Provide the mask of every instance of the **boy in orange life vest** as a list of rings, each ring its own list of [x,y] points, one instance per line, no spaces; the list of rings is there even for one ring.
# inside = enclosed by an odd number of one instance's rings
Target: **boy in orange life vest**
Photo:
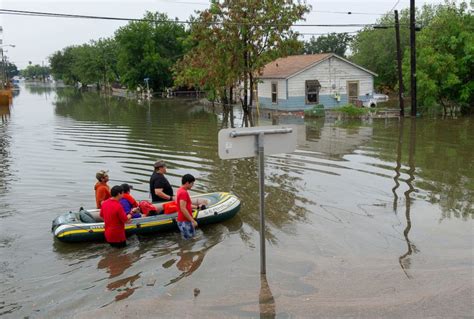
[[[105,236],[106,241],[112,246],[118,248],[125,247],[126,245],[125,223],[130,222],[131,216],[130,214],[127,215],[119,201],[123,196],[123,188],[119,185],[112,187],[111,192],[111,197],[103,202],[101,206],[100,215],[104,220]]]
[[[191,174],[187,174],[182,177],[182,186],[178,190],[176,196],[176,200],[178,208],[177,224],[183,237],[186,239],[192,238],[195,234],[195,229],[198,225],[196,221],[192,216],[192,202],[190,196],[188,192],[194,185],[195,179]]]
[[[94,186],[96,202],[96,206],[97,208],[101,208],[101,206],[102,202],[111,197],[109,184],[108,186],[107,182],[109,181],[108,171],[100,170],[100,171],[96,173],[96,178],[98,181]]]

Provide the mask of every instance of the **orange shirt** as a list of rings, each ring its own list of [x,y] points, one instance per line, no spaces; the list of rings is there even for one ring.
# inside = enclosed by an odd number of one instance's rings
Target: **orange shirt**
[[[94,187],[95,191],[96,202],[96,206],[97,208],[101,208],[101,203],[105,200],[111,197],[110,191],[110,187],[105,183],[99,182],[97,182]]]

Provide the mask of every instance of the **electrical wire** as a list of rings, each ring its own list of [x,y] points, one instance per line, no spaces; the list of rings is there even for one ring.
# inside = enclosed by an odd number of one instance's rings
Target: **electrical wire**
[[[334,14],[353,15],[378,15],[382,16],[386,14],[380,13],[362,12],[343,11],[331,11],[315,10],[311,10],[311,12],[321,13]]]
[[[341,11],[335,11],[315,10],[311,10],[311,12],[320,13],[333,14],[354,15],[381,15],[379,16],[385,15],[384,13],[364,12]],[[168,3],[179,4],[192,4],[204,6],[209,6],[209,3],[198,2],[186,1],[182,1],[164,0],[160,0]]]
[[[393,10],[397,7],[401,0],[397,0],[397,1],[390,11],[389,12],[395,11]]]
[[[203,23],[198,21],[176,20],[159,20],[139,18],[128,18],[122,17],[100,16],[82,15],[59,13],[45,12],[18,10],[0,9],[0,14],[5,14],[25,16],[47,17],[52,18],[63,18],[86,19],[104,20],[138,22],[162,22],[184,24],[190,24]],[[353,23],[355,24],[292,24],[291,27],[362,27],[379,26],[379,24],[359,24]],[[285,26],[288,24],[268,23],[257,24],[252,22],[247,23],[214,21],[205,22],[210,25],[221,25],[225,24],[238,25],[261,26],[272,26],[276,27],[281,26]]]
[[[321,36],[333,34],[356,34],[360,32],[358,31],[350,31],[346,32],[335,32],[317,33],[310,33],[302,32],[304,33],[298,32],[299,35],[304,35],[302,36],[308,35]]]

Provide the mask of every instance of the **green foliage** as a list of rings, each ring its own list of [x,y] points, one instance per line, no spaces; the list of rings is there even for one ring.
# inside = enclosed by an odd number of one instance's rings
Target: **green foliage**
[[[144,85],[144,78],[149,78],[149,83],[150,87],[157,91],[173,85],[171,68],[175,63],[184,53],[187,43],[185,43],[187,33],[182,25],[167,21],[170,19],[164,14],[147,12],[144,18],[147,21],[131,22],[116,31],[115,36],[117,43],[118,51],[117,68],[120,75],[121,82],[131,89],[135,88],[140,85]]]
[[[49,59],[53,76],[57,79],[60,79],[69,84],[73,84],[77,82],[84,84],[90,84],[105,85],[118,78],[116,63],[116,43],[114,39],[100,39],[97,41],[92,41],[88,44],[77,46],[70,46],[58,51],[51,55]]]
[[[305,117],[323,117],[325,116],[324,105],[320,104],[314,106],[310,109],[308,109],[304,111]]]
[[[27,78],[34,79],[38,79],[43,78],[49,76],[50,72],[50,68],[46,66],[41,66],[38,64],[34,65],[28,65],[25,69],[21,70],[20,74],[24,77]]]
[[[310,40],[304,43],[304,48],[303,53],[307,54],[328,53],[335,53],[340,56],[344,58],[349,45],[353,38],[347,33],[330,33],[330,34],[317,37],[312,36]]]
[[[347,104],[340,107],[334,108],[333,111],[342,113],[350,117],[356,117],[365,115],[369,113],[371,111],[369,110],[370,109],[357,107],[351,104]]]
[[[291,25],[302,18],[303,14],[309,11],[309,7],[300,3],[296,4],[285,0],[267,1],[258,1],[242,0],[238,1],[213,1],[210,8],[199,13],[191,30],[191,41],[197,44],[178,64],[175,69],[176,83],[196,86],[222,92],[224,87],[231,86],[242,79],[245,93],[248,87],[248,82],[252,83],[253,79],[266,64],[277,57],[284,56],[299,49],[300,44],[297,40],[297,34],[290,29]],[[223,23],[216,24],[216,20]]]
[[[76,75],[73,74],[72,69],[74,62],[74,47],[70,46],[63,49],[64,50],[57,51],[50,56],[49,60],[51,68],[51,72],[54,78],[61,80],[68,84],[73,84],[79,80]]]
[[[464,112],[473,112],[474,105],[474,18],[468,9],[468,4],[464,2],[458,5],[454,3],[447,3],[436,11],[430,24],[423,28],[417,37],[417,96],[422,111],[429,112],[441,107],[445,115],[451,113],[460,108]],[[409,70],[410,60],[406,52],[404,62],[404,78],[406,85],[410,84],[410,74]]]
[[[13,77],[19,74],[20,74],[20,72],[15,64],[8,61],[6,61],[5,64],[5,71],[7,75],[7,77],[11,79]]]
[[[371,27],[366,27],[355,36],[351,44],[351,50],[353,53],[350,60],[378,74],[375,80],[375,85],[379,87],[387,87],[393,90],[397,85],[398,79],[396,58],[395,19],[393,13],[390,12],[381,18],[377,20],[377,24],[388,27],[385,29],[374,29]],[[400,24],[400,43],[403,59],[403,53],[407,54],[409,46],[409,8],[401,11],[399,16]],[[423,27],[429,24],[433,17],[438,7],[426,5],[416,12],[417,23]]]
[[[134,89],[138,86],[144,86],[144,78],[149,78],[149,87],[155,90],[161,90],[172,85],[171,67],[184,52],[190,44],[185,41],[187,33],[182,25],[169,21],[168,17],[163,14],[147,12],[144,17],[144,21],[131,22],[117,30],[113,38],[102,39],[78,46],[70,46],[54,53],[49,59],[54,77],[60,79],[69,84],[80,82],[84,84],[110,85],[111,82],[119,81],[130,89]]]

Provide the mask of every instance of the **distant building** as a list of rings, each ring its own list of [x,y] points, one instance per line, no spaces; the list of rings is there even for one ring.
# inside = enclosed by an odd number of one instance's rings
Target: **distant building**
[[[304,110],[321,103],[326,108],[336,107],[349,103],[357,104],[358,100],[365,99],[374,93],[374,76],[378,75],[333,53],[324,54],[290,56],[278,59],[266,65],[258,80],[257,94],[260,107],[268,109],[285,110]]]

